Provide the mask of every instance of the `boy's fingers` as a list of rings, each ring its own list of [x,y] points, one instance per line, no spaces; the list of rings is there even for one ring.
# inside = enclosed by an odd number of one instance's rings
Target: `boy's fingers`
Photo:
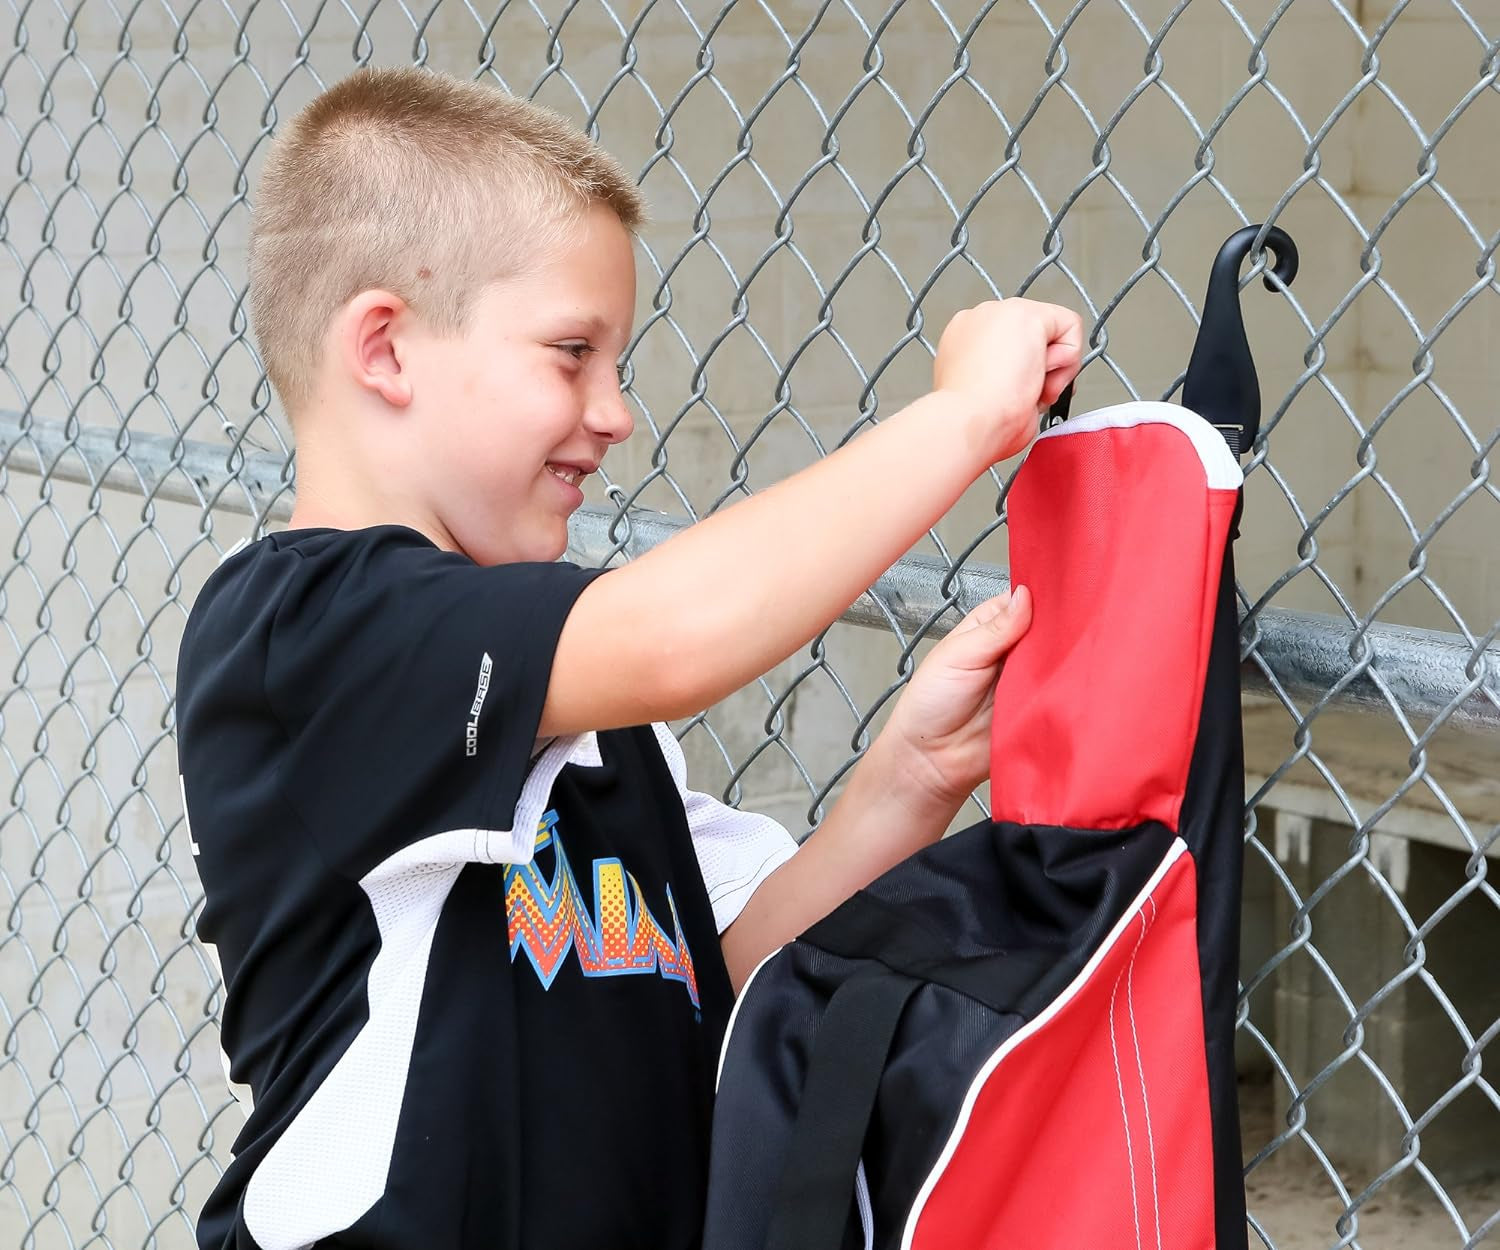
[[[1044,357],[1045,375],[1040,400],[1045,407],[1053,404],[1077,375],[1083,355],[1083,320],[1069,309],[1049,305],[1048,343]]]
[[[1048,347],[1049,366],[1052,362],[1052,351],[1057,350],[1071,351],[1075,356],[1081,352],[1083,341],[1083,325],[1081,316],[1071,309],[1061,306],[1048,304],[1042,306],[1045,311]]]
[[[1057,401],[1077,374],[1077,362],[1075,361],[1071,366],[1050,371],[1046,376],[1039,404],[1045,409]]]
[[[1054,341],[1046,348],[1044,367],[1049,373],[1076,366],[1081,358],[1082,352],[1080,344],[1073,342]]]

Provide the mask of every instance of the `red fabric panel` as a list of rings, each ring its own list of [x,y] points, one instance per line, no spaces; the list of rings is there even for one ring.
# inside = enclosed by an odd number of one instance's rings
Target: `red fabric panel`
[[[1214,1250],[1213,1161],[1196,942],[1196,878],[1192,857],[1181,853],[1093,971],[1052,1018],[1003,1057],[984,1081],[956,1150],[918,1215],[910,1250],[1106,1250]]]
[[[1012,578],[1033,594],[1034,624],[1007,660],[998,685],[992,743],[992,809],[995,820],[1085,828],[1125,828],[1153,818],[1176,830],[1200,709],[1219,572],[1237,491],[1208,489],[1199,457],[1187,435],[1165,423],[1046,437],[1035,445],[1009,496]]]

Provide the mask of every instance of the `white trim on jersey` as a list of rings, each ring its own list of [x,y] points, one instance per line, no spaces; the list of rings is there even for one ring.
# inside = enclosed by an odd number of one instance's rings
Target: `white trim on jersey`
[[[680,744],[667,725],[657,723],[652,726],[664,757],[680,793],[699,866],[714,913],[716,926],[721,935],[735,920],[756,888],[797,851],[797,843],[783,826],[768,816],[734,809],[712,797],[688,788],[686,761]]]
[[[1134,401],[1097,410],[1070,419],[1052,427],[1039,436],[1038,441],[1114,428],[1127,428],[1147,424],[1164,424],[1176,428],[1189,438],[1203,467],[1208,487],[1215,490],[1236,490],[1244,483],[1242,470],[1220,431],[1198,414],[1180,406],[1157,401]]]

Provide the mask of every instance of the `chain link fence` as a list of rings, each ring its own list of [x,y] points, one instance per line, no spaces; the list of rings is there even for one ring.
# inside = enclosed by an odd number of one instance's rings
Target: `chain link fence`
[[[840,0],[423,0],[0,0],[0,779],[0,1241],[22,1247],[184,1247],[239,1127],[217,1055],[218,975],[191,935],[200,903],[177,787],[172,704],[177,639],[197,589],[229,545],[287,517],[293,485],[289,438],[246,333],[243,256],[256,173],[276,124],[357,65],[411,63],[495,80],[585,121],[640,177],[654,214],[641,246],[641,309],[624,368],[639,422],[574,528],[577,559],[616,562],[814,459],[924,390],[935,336],[954,309],[992,295],[1030,294],[1079,307],[1091,330],[1077,407],[1177,393],[1212,255],[1247,221],[1280,224],[1302,245],[1303,272],[1294,289],[1260,290],[1266,257],[1247,269],[1243,303],[1266,397],[1263,432],[1249,460],[1242,565],[1249,787],[1241,1048],[1252,1243],[1269,1247],[1475,1246],[1500,1227],[1500,1101],[1492,1078],[1500,1023],[1500,899],[1488,874],[1500,822],[1500,496],[1489,463],[1499,437],[1500,9],[1493,0]],[[928,643],[1004,579],[1003,468],[987,478],[831,631],[761,681],[681,728],[697,785],[811,828]]]

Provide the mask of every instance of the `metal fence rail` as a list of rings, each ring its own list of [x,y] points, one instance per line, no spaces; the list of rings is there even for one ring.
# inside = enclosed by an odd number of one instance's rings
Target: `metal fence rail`
[[[172,698],[177,639],[197,588],[230,543],[287,517],[293,486],[289,441],[248,335],[243,304],[245,228],[268,135],[321,87],[361,64],[415,63],[496,80],[579,118],[639,174],[654,214],[641,246],[643,302],[625,373],[641,427],[572,531],[576,559],[616,562],[820,455],[920,392],[946,315],[979,297],[1029,293],[1085,310],[1091,333],[1079,404],[1176,395],[1210,259],[1225,236],[1250,220],[1282,225],[1303,248],[1297,287],[1244,291],[1266,402],[1262,435],[1249,458],[1240,562],[1250,789],[1241,1031],[1252,1242],[1269,1247],[1476,1245],[1500,1229],[1500,1099],[1484,1060],[1500,1030],[1500,981],[1483,967],[1500,934],[1500,901],[1488,872],[1500,824],[1500,488],[1496,482],[1500,223],[1500,12],[1491,0],[1076,0],[886,0],[574,0],[299,3],[294,0],[0,0],[0,595],[0,1144],[0,1242],[22,1246],[182,1247],[239,1127],[217,1060],[218,975],[191,935],[200,900],[177,793]],[[698,785],[808,828],[873,733],[924,647],[1005,578],[996,471],[812,648],[681,730]]]

